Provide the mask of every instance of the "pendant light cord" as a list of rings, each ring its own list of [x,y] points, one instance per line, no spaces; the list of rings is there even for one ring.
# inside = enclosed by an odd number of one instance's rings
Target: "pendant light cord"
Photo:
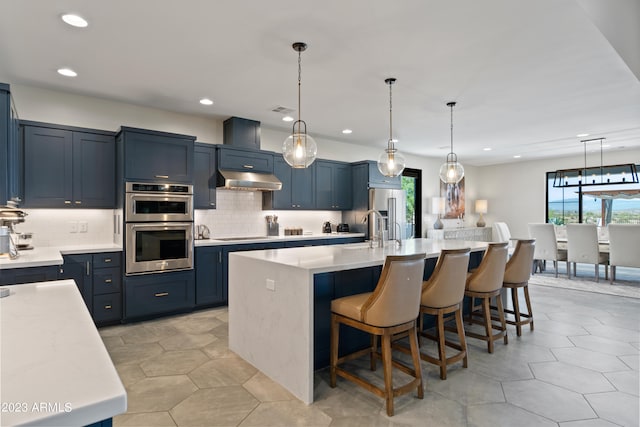
[[[450,149],[451,151],[449,152],[453,153],[453,108],[455,104],[456,103],[450,103]]]
[[[301,52],[302,51],[298,50],[298,134],[300,134],[301,118]]]
[[[388,147],[389,149],[393,149],[392,127],[392,86],[393,82],[391,80],[389,83],[389,124],[390,132],[389,136]]]

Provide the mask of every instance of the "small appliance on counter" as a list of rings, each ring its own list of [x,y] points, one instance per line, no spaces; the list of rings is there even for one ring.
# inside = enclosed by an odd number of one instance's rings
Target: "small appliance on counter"
[[[286,227],[284,231],[285,236],[296,235],[303,235],[303,228],[299,227]]]
[[[17,232],[12,235],[15,244],[18,250],[26,250],[33,249],[33,246],[31,245],[33,237],[33,233],[29,232]]]
[[[349,232],[349,224],[343,223],[339,224],[338,224],[337,228],[337,232]]]
[[[266,216],[267,226],[267,236],[278,236],[279,234],[279,225],[277,221],[278,219],[277,215],[268,215]]]
[[[322,228],[322,233],[331,233],[332,231],[331,223],[328,221],[326,222],[324,222]]]
[[[210,232],[209,228],[205,225],[196,225],[196,235],[195,239],[198,240],[202,240],[209,239],[210,237]]]

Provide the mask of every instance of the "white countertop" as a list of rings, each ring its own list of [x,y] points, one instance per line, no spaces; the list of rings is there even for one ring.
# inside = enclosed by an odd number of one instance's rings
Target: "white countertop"
[[[327,239],[340,239],[358,237],[364,237],[364,233],[320,233],[316,234],[296,235],[285,236],[283,235],[276,236],[258,237],[252,239],[242,238],[235,240],[220,240],[215,238],[199,240],[195,240],[195,247],[206,246],[234,245],[238,244],[261,243],[275,242],[296,241],[304,240]]]
[[[442,249],[456,249],[468,247],[473,251],[481,251],[486,249],[488,242],[422,239],[410,239],[402,241],[402,246],[398,246],[396,242],[390,242],[383,248],[370,248],[368,243],[362,243],[294,248],[277,249],[258,251],[234,252],[232,256],[245,257],[291,267],[295,267],[307,270],[312,274],[382,265],[387,255],[409,255],[424,252],[427,258],[433,258],[438,257]]]
[[[87,425],[126,412],[127,404],[126,392],[107,352],[75,283],[72,279],[57,281],[7,286],[11,293],[8,297],[0,298],[0,353],[1,357],[0,386],[2,407],[0,413],[0,426],[24,425]]]
[[[6,255],[0,257],[0,269],[22,268],[29,267],[40,267],[58,265],[63,265],[63,260],[62,255],[90,253],[94,253],[122,251],[122,247],[115,244],[100,244],[88,245],[83,245],[66,246],[52,247],[36,247],[33,249],[20,251],[20,256],[14,260],[9,259]]]

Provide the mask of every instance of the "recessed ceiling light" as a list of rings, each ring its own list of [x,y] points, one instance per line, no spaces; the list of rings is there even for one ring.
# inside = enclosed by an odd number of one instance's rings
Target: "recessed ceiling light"
[[[490,147],[487,147],[483,148],[483,151],[490,151],[493,149]]]
[[[71,77],[76,77],[77,75],[77,74],[74,70],[67,68],[61,68],[57,70],[58,73],[64,76]]]
[[[281,119],[286,122],[290,122],[294,120],[294,118],[290,116],[285,116]]]
[[[350,129],[346,129],[342,130],[342,133],[345,134],[351,134],[352,132],[352,130]]]
[[[199,102],[203,105],[213,105],[214,102],[210,99],[206,98],[201,98]]]
[[[521,155],[514,155],[513,158],[521,158]]]
[[[83,28],[88,26],[88,22],[85,19],[78,15],[72,14],[66,14],[62,15],[62,20],[66,23],[72,26],[76,27]]]
[[[581,137],[586,137],[590,135],[589,133],[579,133],[581,134],[577,134],[576,137],[583,138]]]

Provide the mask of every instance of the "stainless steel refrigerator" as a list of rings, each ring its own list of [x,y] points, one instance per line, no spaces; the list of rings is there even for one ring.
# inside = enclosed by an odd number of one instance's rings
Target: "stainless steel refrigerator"
[[[379,221],[382,221],[383,235],[384,239],[407,239],[406,200],[406,191],[399,189],[384,189],[376,188],[368,190],[368,200],[366,205],[355,206],[353,210],[343,212],[343,221],[348,223],[352,232],[364,232],[366,235],[366,239],[377,233]],[[382,219],[373,213],[366,215],[367,209],[374,209],[380,212]]]

